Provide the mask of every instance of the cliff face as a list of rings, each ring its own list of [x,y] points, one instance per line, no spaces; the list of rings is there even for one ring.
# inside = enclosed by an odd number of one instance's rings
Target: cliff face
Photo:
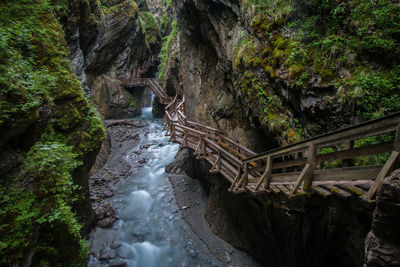
[[[93,163],[100,145],[104,138],[104,129],[95,109],[85,97],[83,89],[72,70],[68,56],[68,49],[64,37],[64,32],[56,16],[67,12],[68,8],[63,1],[50,2],[34,0],[30,1],[1,1],[0,6],[2,11],[0,15],[0,107],[0,128],[2,134],[0,138],[1,177],[0,186],[0,265],[19,266],[57,264],[85,265],[86,245],[81,235],[93,222],[94,216],[89,199],[87,174]]]
[[[372,228],[366,239],[365,250],[366,255],[365,260],[367,267],[390,266],[400,266],[400,243],[398,237],[400,233],[400,228],[396,222],[400,215],[400,170],[395,170],[391,176],[386,178],[378,192],[377,201],[377,206],[374,213]]]
[[[167,89],[174,88],[187,96],[189,117],[194,120],[217,126],[242,143],[258,150],[280,144],[292,143],[306,137],[315,135],[400,110],[398,103],[399,48],[395,41],[398,37],[393,23],[399,7],[384,1],[373,3],[350,1],[343,3],[339,1],[251,1],[225,1],[191,0],[173,2],[178,23],[179,33],[171,45],[165,73]]]
[[[120,86],[119,78],[126,78],[141,74],[142,77],[150,77],[154,75],[155,55],[158,51],[160,41],[159,30],[154,17],[148,10],[146,2],[135,2],[130,0],[122,1],[85,1],[77,0],[69,2],[71,13],[62,19],[64,26],[69,47],[71,61],[80,80],[94,101],[103,117],[112,119],[138,116],[144,104],[144,90],[127,90]]]

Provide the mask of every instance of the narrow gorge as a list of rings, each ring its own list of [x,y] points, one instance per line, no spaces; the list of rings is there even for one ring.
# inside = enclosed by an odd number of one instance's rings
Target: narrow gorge
[[[0,214],[0,266],[330,266],[400,266],[400,170],[400,5],[398,1],[380,0],[294,0],[17,0],[5,0],[0,3]]]

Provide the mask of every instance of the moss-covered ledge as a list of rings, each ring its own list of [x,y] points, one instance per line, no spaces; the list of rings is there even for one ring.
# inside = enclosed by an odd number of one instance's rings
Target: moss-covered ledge
[[[82,236],[82,225],[87,226],[94,217],[88,196],[88,186],[87,173],[104,138],[105,132],[100,118],[85,96],[81,85],[73,73],[69,60],[69,55],[62,28],[55,15],[67,12],[68,5],[63,1],[30,0],[2,1],[0,5],[0,101],[0,130],[3,134],[0,138],[0,149],[18,157],[19,164],[7,171],[0,181],[0,265],[20,266],[30,264],[44,266],[85,266],[87,257],[87,245]]]

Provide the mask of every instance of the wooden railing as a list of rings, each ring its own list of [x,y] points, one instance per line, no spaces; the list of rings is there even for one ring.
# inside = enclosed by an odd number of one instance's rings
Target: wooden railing
[[[210,173],[220,173],[231,182],[230,191],[234,193],[239,193],[247,191],[253,194],[268,193],[281,193],[288,197],[316,193],[324,197],[335,195],[346,199],[355,195],[367,200],[373,200],[377,189],[385,176],[399,164],[400,138],[400,113],[394,114],[312,138],[293,144],[257,154],[224,135],[221,130],[187,120],[185,109],[185,97],[169,97],[154,79],[134,79],[129,81],[147,85],[152,89],[162,103],[166,104],[164,120],[166,133],[172,141],[177,142],[194,150],[197,159],[205,159],[212,165]],[[362,157],[380,156],[381,161],[385,152],[391,154],[384,164],[361,166],[354,166],[354,159]],[[362,145],[366,139],[372,137],[376,140],[370,144]],[[335,162],[338,168],[327,168],[329,162]],[[382,142],[375,141],[380,139],[387,140]],[[378,138],[384,134],[386,138]]]
[[[329,133],[287,146],[274,149],[246,159],[243,162],[248,170],[248,174],[258,178],[256,185],[250,185],[250,190],[257,191],[261,188],[269,189],[272,182],[293,183],[291,194],[295,194],[302,185],[304,191],[310,192],[314,181],[324,182],[333,181],[376,180],[368,192],[367,198],[371,200],[383,179],[398,163],[400,147],[399,133],[400,121],[400,113],[394,114]],[[385,153],[391,153],[385,165],[365,166],[353,166],[353,158],[375,155],[379,155]],[[354,144],[358,141],[359,143],[369,137],[376,137],[383,134],[389,134],[393,133],[394,137],[392,141],[376,143],[355,147]],[[318,164],[326,162],[338,161],[342,159],[342,167],[333,169],[318,169]],[[327,153],[320,153],[327,149],[335,151]],[[338,189],[333,184],[329,186],[333,190]],[[256,163],[255,167],[249,163]],[[390,134],[386,137],[390,140]],[[240,183],[240,180],[233,183]]]
[[[126,85],[145,86],[147,82],[147,79],[145,78],[128,78],[126,79],[120,79],[121,84]]]

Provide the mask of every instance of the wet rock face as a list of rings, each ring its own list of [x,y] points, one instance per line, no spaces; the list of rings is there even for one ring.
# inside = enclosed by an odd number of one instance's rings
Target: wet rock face
[[[386,178],[378,192],[377,199],[377,206],[374,215],[372,228],[366,239],[366,250],[365,267],[391,266],[400,266],[400,227],[397,222],[400,217],[400,170],[396,170],[390,177]]]
[[[177,56],[169,60],[167,64],[167,79],[166,83],[168,91],[178,90],[178,93],[184,93],[186,97],[187,114],[189,119],[222,129],[232,138],[251,148],[260,150],[270,145],[262,135],[261,131],[253,127],[247,116],[243,111],[243,107],[234,88],[234,74],[232,64],[236,45],[239,39],[239,31],[243,29],[238,22],[240,18],[238,14],[238,3],[234,2],[193,0],[187,1],[178,0],[175,3],[180,33],[178,40],[171,48]]]
[[[85,87],[87,92],[92,95],[99,111],[105,118],[125,118],[140,115],[144,100],[143,87],[132,90],[125,90],[117,79],[131,77],[133,72],[142,66],[156,52],[146,45],[145,37],[140,26],[138,18],[138,6],[132,1],[127,0],[121,1],[108,1],[99,6],[99,2],[86,0],[75,0],[70,2],[72,13],[64,25],[66,29],[66,38],[70,52],[70,59],[80,80]]]
[[[299,89],[294,79],[290,77],[290,70],[283,68],[277,69],[272,79],[264,70],[262,65],[257,67],[237,65],[237,58],[244,36],[256,36],[255,28],[250,26],[254,17],[254,12],[239,1],[178,0],[173,2],[177,16],[180,34],[172,48],[173,56],[167,61],[166,76],[166,86],[169,92],[177,91],[186,95],[187,109],[189,119],[208,124],[222,129],[232,138],[257,151],[262,151],[277,145],[295,141],[300,137],[295,134],[300,123],[305,135],[311,136],[330,131],[359,122],[357,115],[353,113],[351,105],[340,104],[337,100],[337,90],[333,83],[322,82],[315,77],[307,88]],[[273,102],[282,109],[276,112],[257,96],[257,85],[275,97]],[[258,58],[262,58],[262,52],[268,45],[264,39],[254,38],[254,47],[250,48],[255,50]]]

